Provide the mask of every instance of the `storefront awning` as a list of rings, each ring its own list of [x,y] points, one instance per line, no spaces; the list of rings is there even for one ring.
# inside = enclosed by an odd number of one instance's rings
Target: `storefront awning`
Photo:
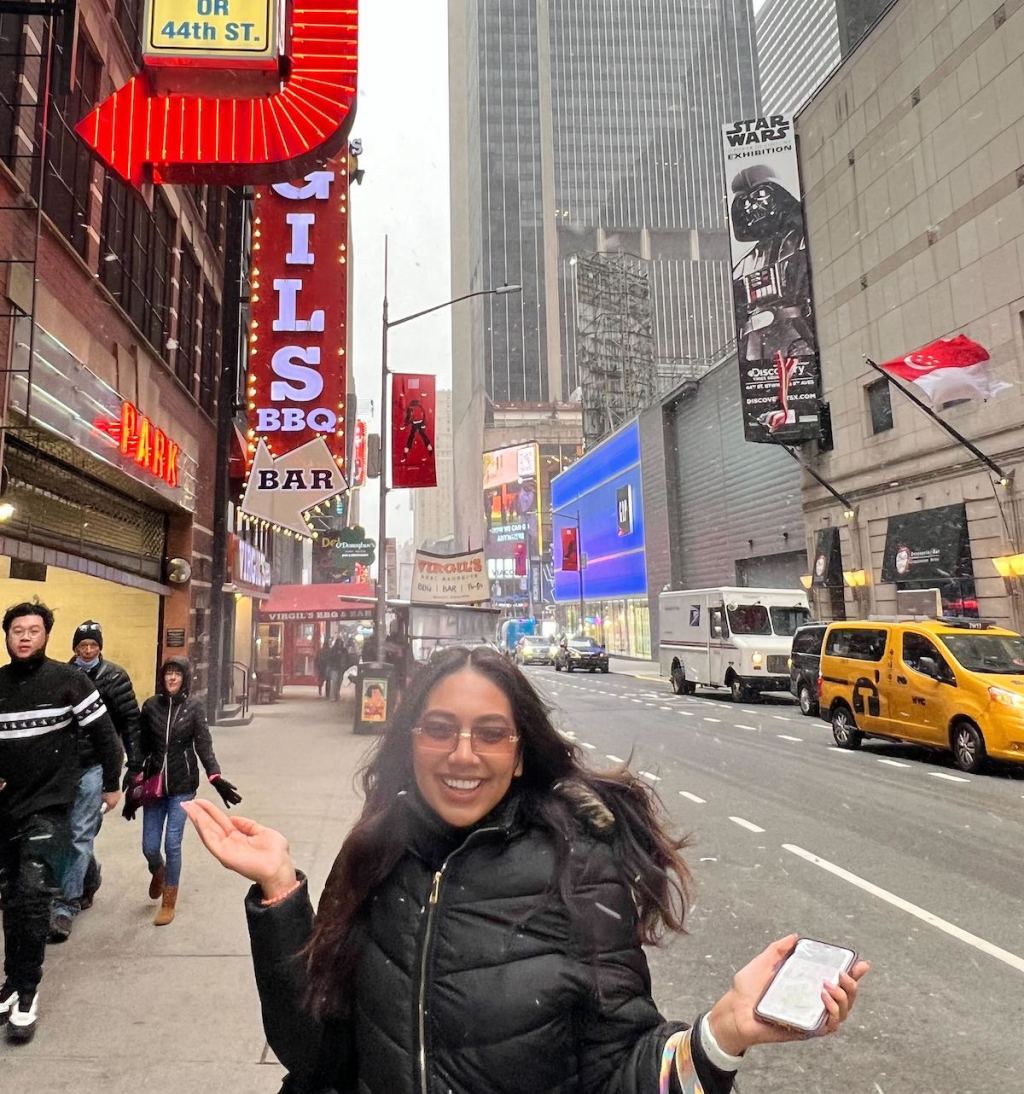
[[[819,529],[816,536],[815,558],[813,572],[813,585],[817,587],[843,587],[842,558],[839,529],[834,527]]]
[[[966,511],[963,503],[894,516],[889,519],[882,568],[882,581],[918,584],[973,576]]]
[[[257,618],[262,622],[308,622],[373,619],[375,586],[372,582],[343,584],[274,585],[269,599],[260,605]]]

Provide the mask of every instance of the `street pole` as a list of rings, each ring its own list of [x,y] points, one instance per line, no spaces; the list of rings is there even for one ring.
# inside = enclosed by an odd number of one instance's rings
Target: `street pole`
[[[380,422],[380,463],[378,541],[378,567],[374,634],[375,646],[375,660],[382,660],[385,635],[386,603],[386,532],[387,510],[387,455],[390,443],[390,435],[387,428],[388,414],[387,410],[389,369],[388,360],[388,338],[390,326],[388,316],[388,239],[385,235],[384,248],[384,284],[382,314],[382,356]]]
[[[575,520],[577,528],[577,563],[579,598],[579,613],[578,630],[581,636],[584,632],[584,620],[585,616],[584,597],[584,583],[583,579],[584,557],[582,549],[581,523],[579,510],[577,510]]]
[[[504,295],[521,291],[521,285],[507,285],[474,291],[394,320],[389,320],[388,289],[388,239],[385,235],[384,248],[384,288],[382,312],[382,360],[380,426],[380,489],[378,523],[378,573],[374,633],[376,647],[376,660],[382,661],[386,614],[386,538],[387,512],[387,454],[391,439],[388,424],[389,369],[388,360],[388,337],[390,329],[474,297],[490,295]]]
[[[208,651],[207,716],[211,723],[216,721],[225,692],[224,652],[227,614],[223,590],[227,575],[229,479],[229,461],[240,361],[240,343],[242,248],[246,200],[241,187],[227,190],[224,287],[222,307],[221,366],[217,390],[217,429],[214,465],[214,501],[210,599],[210,633]]]

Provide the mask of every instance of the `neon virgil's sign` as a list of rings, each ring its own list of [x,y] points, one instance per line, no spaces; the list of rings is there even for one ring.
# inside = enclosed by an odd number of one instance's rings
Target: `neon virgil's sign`
[[[322,436],[338,468],[345,462],[347,243],[347,163],[339,158],[328,169],[310,173],[300,182],[257,187],[253,202],[253,259],[247,384],[250,462],[254,457],[259,437],[265,440],[274,457],[280,457]]]
[[[136,465],[172,487],[180,487],[180,447],[178,443],[170,439],[164,431],[158,428],[129,401],[122,401],[120,419],[95,419],[92,426],[117,445],[122,455],[134,461]]]

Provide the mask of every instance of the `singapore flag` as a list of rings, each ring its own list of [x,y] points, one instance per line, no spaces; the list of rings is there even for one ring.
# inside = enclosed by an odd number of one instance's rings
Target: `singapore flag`
[[[989,353],[983,346],[962,334],[950,338],[937,340],[900,358],[882,362],[881,367],[897,378],[914,383],[934,406],[939,407],[956,401],[980,398],[986,400],[1011,387],[1010,383],[993,379],[988,372]]]

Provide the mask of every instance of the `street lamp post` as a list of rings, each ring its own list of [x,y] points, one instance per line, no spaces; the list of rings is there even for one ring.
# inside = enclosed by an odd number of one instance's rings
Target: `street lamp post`
[[[388,380],[390,373],[388,362],[388,335],[392,328],[475,297],[493,295],[504,295],[521,291],[521,285],[506,285],[474,291],[394,320],[389,319],[388,282],[388,240],[385,236],[384,257],[384,286],[382,316],[382,365],[380,419],[380,483],[378,537],[378,572],[374,636],[377,661],[382,660],[385,634],[386,606],[386,534],[387,512],[387,474],[390,433],[388,427]]]
[[[584,558],[582,548],[581,521],[579,509],[577,509],[575,516],[565,513],[558,513],[564,519],[575,523],[577,532],[576,541],[578,592],[579,615],[578,622],[578,630],[583,634],[584,626],[584,585],[583,578]]]

